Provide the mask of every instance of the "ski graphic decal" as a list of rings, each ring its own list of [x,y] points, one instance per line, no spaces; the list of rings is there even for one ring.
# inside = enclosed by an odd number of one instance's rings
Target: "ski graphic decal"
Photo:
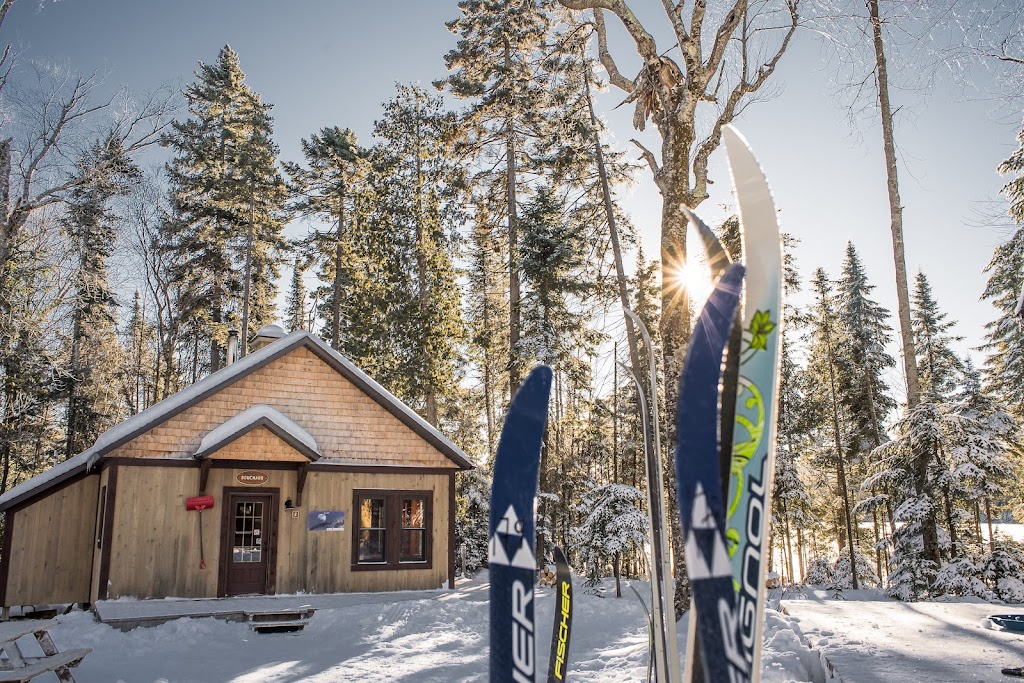
[[[734,584],[737,595],[737,614],[741,625],[740,640],[754,683],[760,681],[764,610],[766,597],[764,574],[770,520],[772,483],[774,472],[779,367],[781,351],[780,337],[782,324],[781,287],[782,264],[781,243],[774,202],[762,171],[744,139],[733,127],[725,126],[723,134],[739,207],[744,259],[747,270],[740,363],[727,516],[727,532]]]
[[[547,417],[552,371],[548,366],[538,366],[532,370],[511,401],[497,448],[492,486],[488,553],[490,588],[490,682],[534,683],[537,666],[533,596],[536,568],[534,553],[535,533],[535,501],[538,486],[541,445]]]
[[[571,569],[560,547],[556,546],[554,552],[556,567],[554,622],[552,632],[551,650],[549,658],[548,683],[559,683],[567,680],[567,667],[572,625],[573,594]]]
[[[675,462],[687,569],[692,589],[697,625],[697,641],[701,649],[704,674],[708,683],[725,683],[749,680],[748,663],[738,644],[739,632],[731,570],[725,536],[725,511],[719,462],[719,386],[723,356],[741,293],[744,267],[734,263],[719,279],[705,305],[694,329],[680,381],[677,420],[678,441]]]

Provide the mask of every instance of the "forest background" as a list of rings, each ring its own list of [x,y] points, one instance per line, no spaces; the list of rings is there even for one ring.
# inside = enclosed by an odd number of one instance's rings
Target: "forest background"
[[[789,256],[787,351],[776,484],[775,565],[787,578],[877,582],[908,599],[943,590],[1024,598],[1020,549],[984,534],[983,523],[1018,508],[1016,423],[1023,415],[1019,328],[1012,314],[1020,288],[1021,156],[1021,15],[1012,3],[902,2],[785,2],[637,5],[615,1],[407,3],[388,16],[364,3],[314,3],[280,17],[271,3],[52,3],[0,3],[8,51],[2,66],[4,223],[0,232],[0,451],[3,491],[89,446],[101,431],[221,367],[229,327],[254,331],[270,321],[319,333],[471,453],[481,467],[460,479],[460,565],[470,572],[485,558],[488,470],[505,403],[530,363],[552,363],[558,377],[542,477],[542,552],[554,543],[569,547],[576,567],[591,576],[643,573],[643,467],[636,396],[614,357],[640,371],[620,309],[626,299],[655,334],[668,407],[693,308],[709,287],[703,265],[682,236],[678,204],[694,206],[736,247],[729,178],[717,146],[720,126],[734,120],[753,143],[776,193]],[[905,219],[908,272],[903,322],[890,231]],[[907,357],[920,375],[919,390],[907,393]],[[902,201],[891,202],[895,167],[900,170]],[[883,133],[900,163],[887,164]],[[685,581],[679,581],[677,608],[686,604]],[[848,571],[851,549],[861,571]]]

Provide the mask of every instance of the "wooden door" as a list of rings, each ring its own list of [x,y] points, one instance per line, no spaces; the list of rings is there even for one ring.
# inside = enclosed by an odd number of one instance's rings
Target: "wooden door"
[[[274,591],[271,579],[275,554],[273,545],[276,541],[276,518],[274,506],[275,495],[265,493],[233,493],[227,493],[226,523],[223,529],[223,556],[226,560],[226,574],[224,595],[230,596],[239,595],[264,594]]]

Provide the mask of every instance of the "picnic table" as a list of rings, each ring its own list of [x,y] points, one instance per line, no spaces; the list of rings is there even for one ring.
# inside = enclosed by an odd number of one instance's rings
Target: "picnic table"
[[[0,622],[0,683],[25,683],[45,673],[54,673],[61,683],[76,683],[70,668],[75,667],[92,649],[77,649],[60,652],[54,644],[48,630],[57,624],[56,619],[48,620],[21,620]],[[43,654],[42,656],[24,656],[16,641],[32,633]]]

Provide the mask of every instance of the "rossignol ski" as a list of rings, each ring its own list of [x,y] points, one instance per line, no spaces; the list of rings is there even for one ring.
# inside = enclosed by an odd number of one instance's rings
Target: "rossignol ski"
[[[686,562],[692,590],[696,619],[696,639],[701,649],[704,677],[710,683],[725,683],[749,680],[749,665],[738,644],[739,630],[731,570],[726,541],[726,524],[719,457],[719,388],[723,357],[741,295],[744,267],[733,263],[720,277],[703,309],[692,334],[680,382],[677,418],[678,440],[675,461]]]
[[[734,584],[737,591],[737,614],[740,625],[740,646],[749,665],[752,683],[760,682],[766,591],[764,575],[770,520],[776,441],[779,366],[781,354],[782,309],[781,302],[782,257],[780,236],[774,202],[764,175],[743,137],[731,126],[725,126],[723,134],[739,209],[743,257],[746,268],[742,342],[732,452],[731,476],[727,501],[727,532]]]
[[[537,665],[533,595],[536,572],[535,550],[535,502],[538,485],[541,446],[547,417],[552,371],[548,366],[538,366],[532,370],[510,403],[496,453],[492,487],[488,554],[490,589],[490,682],[534,683]]]
[[[561,548],[557,546],[553,550],[556,566],[554,619],[547,682],[552,683],[561,683],[567,680],[568,657],[571,637],[573,605],[572,571]]]

